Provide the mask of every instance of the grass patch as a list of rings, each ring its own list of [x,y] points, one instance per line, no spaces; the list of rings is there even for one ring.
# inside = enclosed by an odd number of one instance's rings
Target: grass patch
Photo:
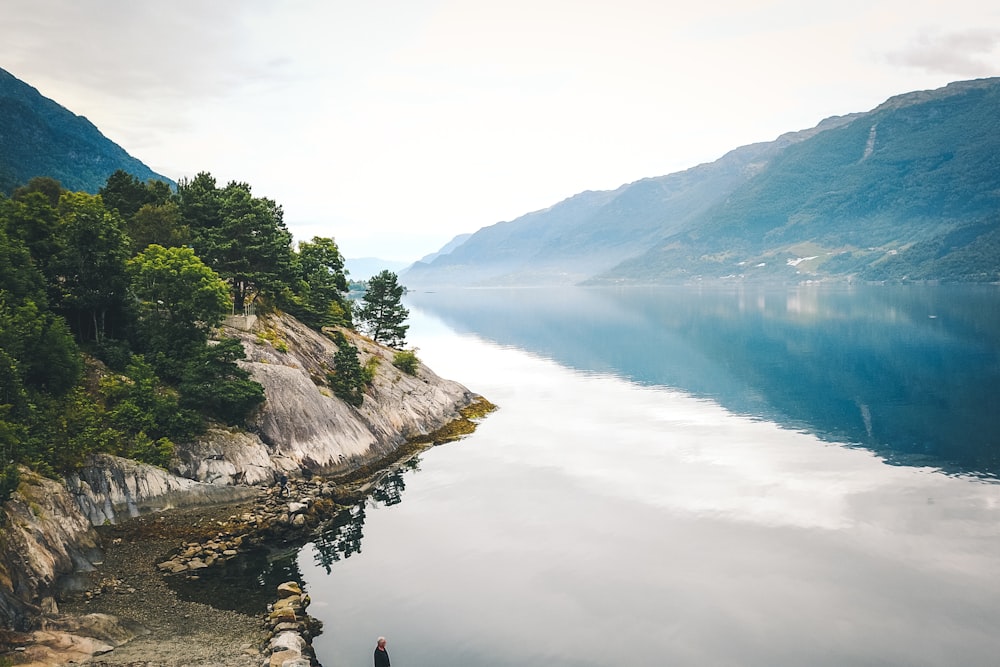
[[[456,440],[475,431],[477,421],[497,409],[498,407],[483,397],[479,396],[469,405],[459,411],[461,416],[429,434],[412,437],[408,442],[423,445],[436,445]]]

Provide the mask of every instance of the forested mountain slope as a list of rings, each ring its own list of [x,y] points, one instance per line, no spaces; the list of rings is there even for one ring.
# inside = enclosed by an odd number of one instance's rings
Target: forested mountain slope
[[[403,274],[407,285],[437,284],[572,284],[613,267],[623,260],[643,252],[669,231],[682,228],[759,170],[771,158],[789,145],[803,140],[821,130],[847,122],[848,118],[830,118],[811,130],[786,134],[774,141],[746,146],[732,151],[719,160],[670,175],[640,180],[611,191],[590,191],[578,194],[549,208],[481,229],[449,253],[436,257],[430,263],[418,262]]]
[[[689,228],[667,237],[648,252],[605,273],[603,280],[653,282],[676,278],[729,276],[774,278],[855,276],[870,280],[898,279],[997,280],[1000,274],[1000,79],[956,83],[937,91],[899,96],[841,127],[832,129],[784,150],[761,173],[738,188]]]
[[[656,283],[711,279],[748,280],[862,279],[867,280],[932,279],[982,281],[1000,280],[1000,234],[997,230],[1000,192],[1000,78],[953,83],[942,89],[898,95],[871,111],[828,119],[811,130],[786,134],[775,141],[737,148],[714,162],[666,176],[641,180],[610,192],[585,192],[547,209],[481,229],[456,250],[427,264],[417,264],[403,275],[407,285],[500,285],[600,283]]]
[[[33,177],[48,177],[58,180],[66,189],[94,193],[103,186],[111,174],[120,169],[144,181],[151,179],[168,181],[106,137],[88,120],[71,112],[4,70],[0,68],[0,192],[10,194],[14,188],[25,184]]]

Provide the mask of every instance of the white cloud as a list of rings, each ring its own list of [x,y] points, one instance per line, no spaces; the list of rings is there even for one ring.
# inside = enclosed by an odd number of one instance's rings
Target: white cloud
[[[959,32],[944,33],[936,32],[922,33],[904,49],[890,53],[887,57],[891,63],[920,69],[930,72],[938,72],[961,77],[982,77],[994,75],[1000,70],[1000,29],[972,29]]]

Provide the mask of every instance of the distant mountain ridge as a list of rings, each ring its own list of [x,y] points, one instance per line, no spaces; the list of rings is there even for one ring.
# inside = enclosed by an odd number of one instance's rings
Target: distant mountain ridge
[[[105,136],[86,118],[76,115],[4,70],[0,68],[0,192],[9,193],[35,176],[56,178],[68,190],[95,193],[104,185],[111,174],[120,169],[144,181],[154,179],[172,183],[170,179],[156,173]]]
[[[426,263],[430,263],[438,257],[442,255],[448,254],[461,245],[473,235],[470,233],[464,233],[455,236],[438,251],[424,256],[419,261]]]
[[[544,210],[481,229],[448,254],[417,263],[401,276],[408,286],[467,285],[639,284],[707,280],[880,280],[927,279],[1000,281],[1000,78],[952,83],[944,88],[896,95],[871,111],[827,119],[812,129],[785,134],[775,140],[734,149],[718,160],[670,175],[640,180],[612,191],[580,193]]]

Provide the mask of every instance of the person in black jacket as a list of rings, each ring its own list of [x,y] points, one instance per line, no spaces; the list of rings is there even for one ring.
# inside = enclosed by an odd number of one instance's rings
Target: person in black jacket
[[[378,637],[377,644],[374,654],[374,667],[390,667],[390,662],[388,653],[385,647],[386,643],[385,637]]]

